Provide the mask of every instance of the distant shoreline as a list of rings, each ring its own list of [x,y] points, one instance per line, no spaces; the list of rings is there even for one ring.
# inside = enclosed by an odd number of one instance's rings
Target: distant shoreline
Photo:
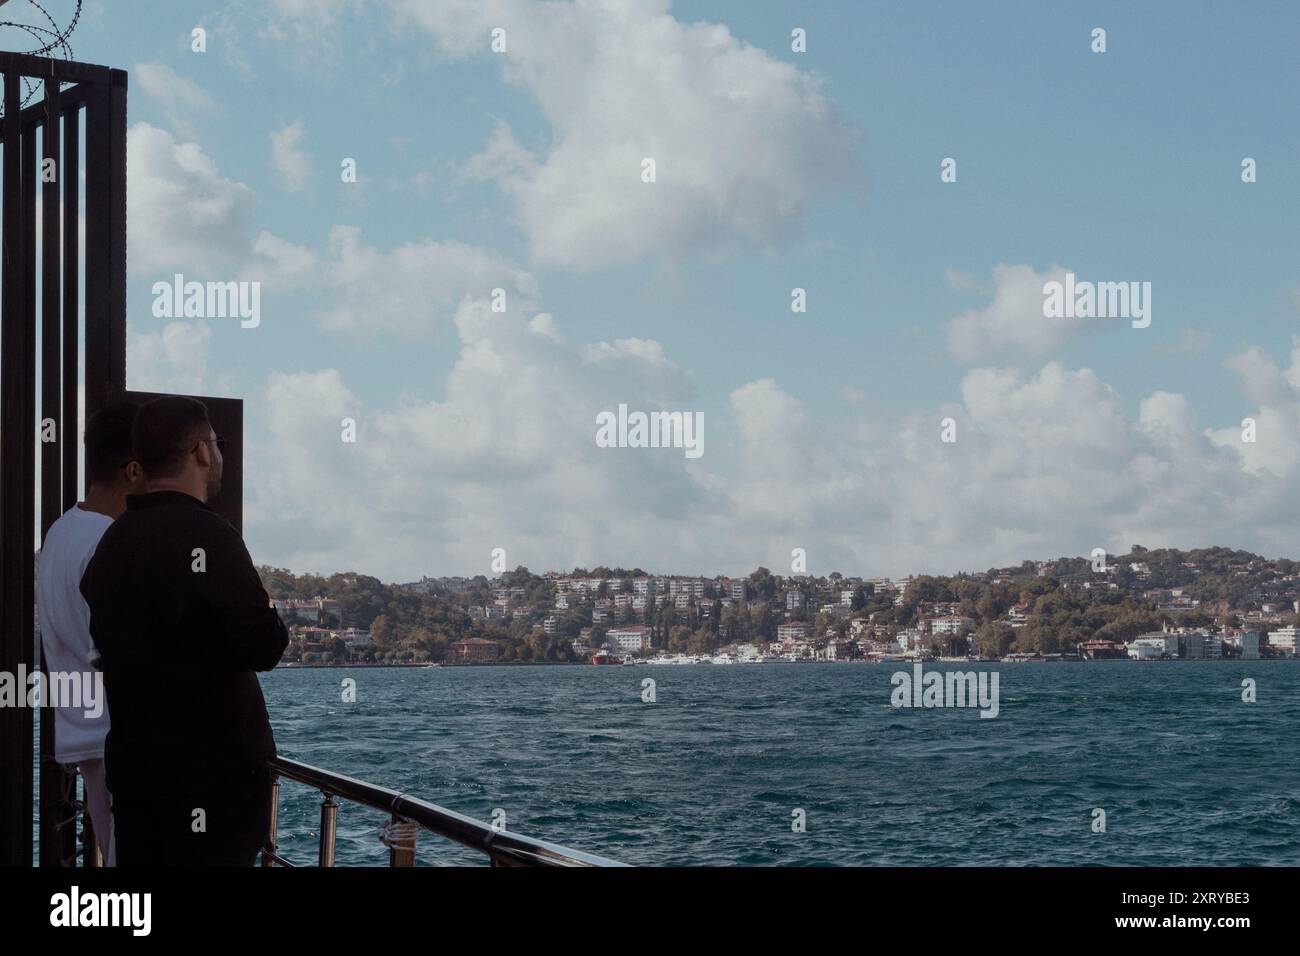
[[[973,664],[1051,664],[1082,663],[1095,664],[1116,662],[1133,663],[1221,663],[1232,662],[1251,663],[1274,660],[1297,660],[1293,658],[1278,657],[1246,659],[1234,658],[1178,658],[1139,660],[1131,658],[1079,659],[1057,659],[1041,658],[1025,660],[974,660],[966,661],[933,659],[922,661],[911,660],[887,661],[864,659],[841,661],[815,660],[763,662],[766,664],[797,664],[844,665],[881,664],[903,665],[916,663],[961,665]],[[302,664],[294,662],[277,664],[273,670],[340,668],[447,668],[533,666],[572,666],[585,667],[592,666],[590,661],[485,661],[456,663],[371,663],[355,662]],[[632,666],[648,666],[649,660],[639,662]]]

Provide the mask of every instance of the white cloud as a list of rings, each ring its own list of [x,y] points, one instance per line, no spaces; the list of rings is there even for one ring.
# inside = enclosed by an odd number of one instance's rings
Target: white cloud
[[[1300,468],[1300,336],[1293,336],[1289,369],[1281,370],[1271,356],[1257,347],[1250,347],[1229,358],[1225,364],[1239,375],[1245,392],[1256,407],[1245,411],[1241,417],[1254,419],[1254,441],[1245,440],[1246,428],[1240,423],[1205,432],[1213,442],[1239,456],[1243,468],[1252,475],[1294,479]]]
[[[193,273],[201,279],[233,277],[247,270],[259,271],[277,282],[301,281],[312,260],[312,252],[262,231],[254,238],[255,195],[247,185],[223,177],[210,157],[195,143],[178,142],[170,133],[143,122],[129,127],[130,187],[128,191],[128,265],[133,273],[151,278],[169,278],[174,271]]]
[[[129,252],[128,263],[133,271],[149,275],[187,269],[204,272],[234,271],[244,262],[251,240],[254,194],[248,186],[221,177],[214,163],[197,144],[177,142],[171,134],[143,122],[131,126],[128,133],[131,187],[128,191]]]
[[[1034,356],[1041,355],[1059,346],[1070,333],[1080,328],[1088,320],[1044,317],[1043,312],[1043,286],[1046,281],[1064,281],[1065,270],[1056,266],[1041,274],[1030,266],[998,264],[994,269],[992,301],[984,307],[963,312],[947,324],[947,343],[952,356],[964,363],[972,363],[1009,349],[1019,350]],[[952,272],[947,281],[958,288],[974,288],[974,280]]]
[[[337,302],[318,316],[328,328],[379,330],[414,335],[431,330],[437,322],[448,320],[464,298],[487,298],[495,287],[504,289],[511,307],[526,307],[534,302],[537,292],[535,279],[528,273],[479,248],[454,241],[411,241],[386,252],[363,244],[359,227],[338,225],[330,231],[328,257],[321,276],[337,295]]]
[[[539,566],[555,561],[585,561],[619,550],[632,554],[646,546],[646,519],[659,515],[670,538],[682,511],[704,513],[710,496],[690,476],[691,466],[680,452],[649,458],[628,450],[595,447],[596,414],[624,402],[643,409],[690,407],[690,378],[657,358],[657,345],[596,347],[599,355],[618,359],[590,362],[586,349],[562,343],[549,325],[536,326],[513,304],[506,314],[491,312],[487,300],[465,300],[453,317],[462,347],[441,399],[408,402],[386,409],[363,409],[336,370],[273,376],[264,402],[271,411],[269,445],[249,452],[249,534],[258,555],[298,568],[354,567],[393,577],[443,560],[469,570],[486,570],[492,547],[506,547],[509,562]],[[358,442],[340,442],[340,419],[350,414],[358,420]],[[608,520],[618,513],[636,517],[626,523]]]
[[[207,384],[207,361],[211,330],[208,324],[202,321],[174,321],[153,332],[140,332],[132,325],[128,326],[127,369],[129,386],[134,390],[193,394],[202,394]]]
[[[132,75],[132,83],[158,102],[168,122],[175,131],[186,137],[194,137],[202,122],[219,110],[218,104],[205,89],[192,79],[179,75],[167,65],[157,62],[135,64]]]
[[[811,569],[886,573],[971,569],[1105,548],[1113,554],[1137,541],[1149,546],[1229,544],[1276,554],[1288,550],[1300,528],[1293,497],[1300,459],[1283,453],[1300,447],[1295,404],[1260,411],[1261,431],[1278,427],[1287,437],[1256,448],[1227,447],[1231,434],[1200,430],[1186,396],[1158,391],[1142,398],[1136,418],[1126,415],[1124,399],[1092,371],[1050,362],[1031,375],[991,368],[972,369],[962,378],[960,402],[894,417],[866,410],[849,424],[822,422],[772,378],[745,382],[732,389],[725,416],[706,415],[706,456],[693,462],[669,450],[596,448],[595,413],[626,401],[631,408],[696,410],[692,381],[655,343],[635,340],[568,346],[549,319],[539,327],[513,307],[507,315],[490,313],[485,301],[469,300],[454,315],[462,349],[441,398],[362,410],[337,370],[275,377],[267,401],[273,412],[269,447],[250,451],[250,531],[258,557],[305,570],[359,569],[391,578],[486,571],[491,548],[504,547],[509,561],[539,569],[610,563],[664,570],[740,573],[761,564],[784,571],[794,546],[807,549]],[[361,435],[356,446],[339,442],[340,417],[357,415]],[[941,442],[941,418],[956,419],[957,442]],[[1249,458],[1268,447],[1268,469]]]
[[[458,0],[389,0],[400,25],[415,24],[429,31],[446,53],[487,55],[490,30],[505,28],[509,55],[499,57],[507,79],[535,97],[551,127],[549,147],[535,157],[499,122],[484,150],[467,165],[466,174],[494,178],[516,203],[517,218],[529,240],[533,262],[585,269],[649,256],[675,256],[704,248],[712,252],[738,245],[772,248],[799,230],[809,203],[822,188],[854,177],[857,136],[837,116],[821,80],[740,41],[719,23],[684,24],[669,15],[667,2],[530,4],[505,0],[469,3]],[[641,182],[641,162],[648,156],[657,162],[657,182]]]
[[[302,146],[305,135],[304,125],[300,117],[270,133],[273,165],[278,172],[286,189],[292,192],[304,191],[311,174],[310,162]]]

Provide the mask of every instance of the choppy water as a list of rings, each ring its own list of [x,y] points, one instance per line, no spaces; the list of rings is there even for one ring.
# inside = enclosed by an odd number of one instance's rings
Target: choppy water
[[[263,684],[281,754],[397,789],[483,820],[501,807],[511,830],[633,863],[655,865],[1247,865],[1300,863],[1300,662],[1132,662],[978,665],[1000,672],[1000,717],[980,720],[977,710],[896,709],[890,706],[891,674],[910,665],[709,665],[657,667],[523,666],[421,669],[287,669],[264,675]],[[320,795],[288,781],[282,793],[281,846],[291,860],[314,863]],[[383,814],[345,803],[339,817],[338,863],[383,865],[388,857],[375,836]],[[428,864],[480,863],[481,858],[422,832],[418,858]],[[340,683],[346,676],[357,680],[357,703],[342,704]],[[1258,702],[1242,702],[1242,678],[1256,679]],[[1093,808],[1106,810],[1106,833],[1092,832]],[[656,703],[642,703],[642,681],[656,680]],[[792,832],[792,810],[806,811],[806,833]]]

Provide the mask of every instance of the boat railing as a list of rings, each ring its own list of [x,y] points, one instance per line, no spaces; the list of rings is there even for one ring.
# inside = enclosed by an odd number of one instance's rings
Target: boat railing
[[[390,849],[389,866],[415,866],[416,834],[420,828],[487,856],[491,866],[535,866],[548,867],[625,866],[612,860],[510,832],[406,794],[280,756],[271,759],[271,816],[268,837],[261,853],[262,866],[297,866],[280,855],[277,840],[281,780],[290,780],[321,791],[318,866],[335,867],[335,844],[339,798],[390,814],[390,822],[380,830],[380,841]]]

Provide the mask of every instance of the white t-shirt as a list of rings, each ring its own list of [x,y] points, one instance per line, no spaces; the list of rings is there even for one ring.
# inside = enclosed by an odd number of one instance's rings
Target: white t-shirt
[[[79,505],[71,508],[52,525],[43,542],[37,572],[37,607],[46,673],[81,674],[83,680],[96,673],[90,662],[98,654],[89,635],[89,608],[79,589],[81,579],[103,534],[113,522],[107,515],[83,509]],[[103,757],[105,738],[109,728],[108,710],[101,691],[98,716],[88,716],[84,707],[59,707],[55,709],[55,759],[63,764]]]

